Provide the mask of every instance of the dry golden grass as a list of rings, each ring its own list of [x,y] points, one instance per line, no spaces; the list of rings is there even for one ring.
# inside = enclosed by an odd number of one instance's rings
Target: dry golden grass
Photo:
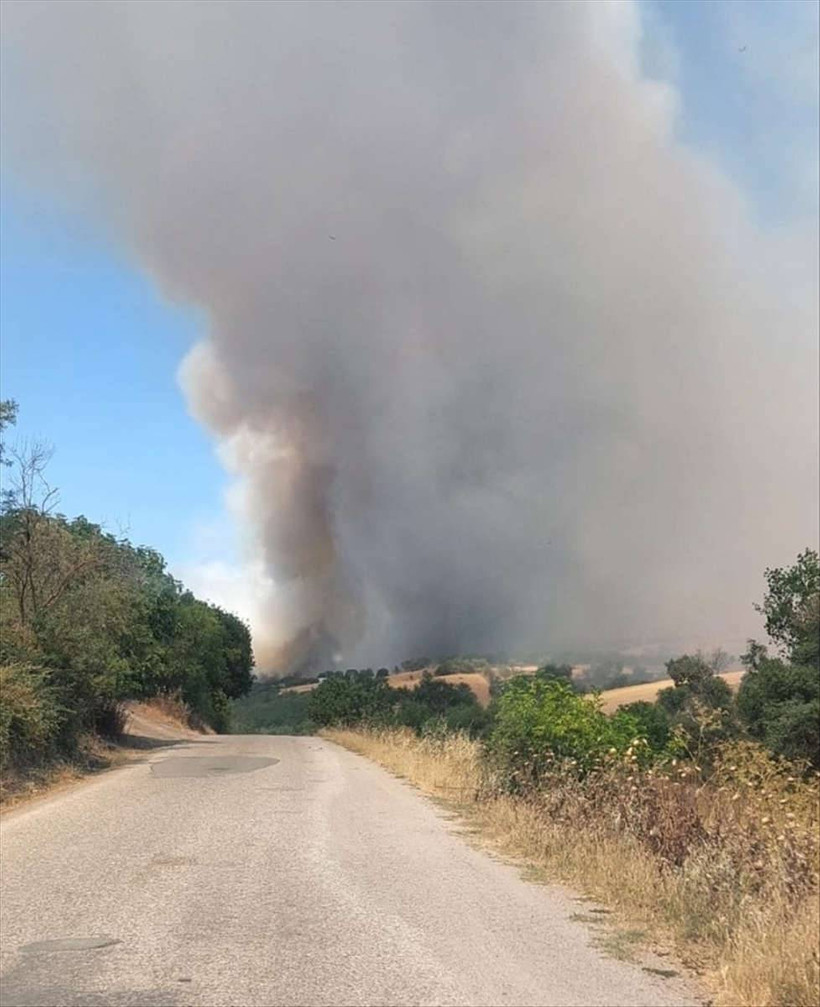
[[[0,806],[4,813],[32,799],[56,792],[81,780],[90,775],[119,765],[129,760],[134,753],[121,747],[104,741],[94,736],[89,736],[81,739],[74,758],[29,765],[25,768],[5,767],[0,775]]]
[[[820,869],[817,780],[806,783],[791,777],[756,747],[740,745],[729,749],[714,781],[705,786],[690,769],[678,769],[673,774],[607,775],[583,784],[576,779],[557,780],[540,794],[525,800],[499,791],[483,761],[479,744],[460,735],[421,739],[408,731],[331,730],[325,736],[376,761],[429,794],[455,805],[493,847],[551,878],[562,880],[613,908],[622,924],[650,931],[656,941],[671,944],[682,959],[704,973],[720,1007],[815,1007],[820,1000],[820,963],[818,959],[818,873]]]
[[[639,701],[654,702],[660,690],[674,686],[674,682],[670,679],[664,679],[658,681],[623,687],[602,692],[601,697],[604,712],[611,713],[620,706]],[[741,669],[723,673],[719,675],[734,689],[738,688],[745,671]]]

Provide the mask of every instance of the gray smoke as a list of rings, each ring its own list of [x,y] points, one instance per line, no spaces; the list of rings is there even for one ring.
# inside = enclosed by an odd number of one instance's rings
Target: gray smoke
[[[817,535],[816,228],[771,233],[754,226],[737,191],[713,165],[675,139],[675,92],[639,70],[640,18],[635,5],[594,3],[35,3],[6,3],[5,111],[8,170],[95,213],[170,297],[201,306],[210,318],[209,335],[183,365],[183,386],[194,414],[216,435],[243,488],[243,513],[277,589],[256,646],[291,642],[287,661],[299,665],[304,649],[341,647],[346,660],[388,661],[412,654],[676,641],[731,642],[758,628],[750,604],[760,596],[762,567],[788,561]]]

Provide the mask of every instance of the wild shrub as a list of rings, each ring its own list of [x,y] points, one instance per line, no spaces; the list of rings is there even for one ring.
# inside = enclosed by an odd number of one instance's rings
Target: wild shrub
[[[523,788],[534,786],[558,767],[570,769],[576,775],[583,776],[615,757],[623,757],[630,749],[630,757],[645,759],[646,741],[641,736],[638,722],[631,715],[621,713],[609,718],[602,712],[598,698],[578,696],[566,682],[520,676],[509,681],[497,701],[494,722],[486,744],[494,764],[510,787]]]
[[[45,669],[27,664],[0,665],[0,764],[5,768],[22,766],[29,762],[44,758],[59,749],[65,716]]]

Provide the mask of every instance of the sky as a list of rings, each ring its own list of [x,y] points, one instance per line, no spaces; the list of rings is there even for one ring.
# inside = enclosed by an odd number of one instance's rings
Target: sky
[[[170,302],[154,278],[102,219],[93,220],[24,176],[10,162],[3,174],[0,261],[2,345],[0,356],[2,396],[16,399],[20,406],[17,436],[44,439],[55,446],[50,478],[60,488],[61,510],[70,515],[81,513],[164,553],[173,571],[199,593],[259,620],[259,598],[272,590],[269,574],[248,552],[252,547],[233,517],[241,504],[223,447],[190,412],[177,378],[180,365],[193,346],[208,336],[208,316],[191,304]],[[675,129],[680,141],[732,181],[753,220],[770,233],[817,228],[817,5],[808,1],[685,3],[652,1],[639,4],[643,32],[640,53],[643,73],[670,84],[677,103]],[[762,585],[749,584],[750,604]]]

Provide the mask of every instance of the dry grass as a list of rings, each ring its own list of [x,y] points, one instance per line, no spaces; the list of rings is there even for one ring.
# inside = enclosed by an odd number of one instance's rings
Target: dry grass
[[[22,768],[6,766],[0,774],[0,805],[4,813],[27,801],[61,789],[79,781],[91,774],[105,770],[128,761],[133,753],[117,745],[105,741],[95,736],[81,737],[76,754],[72,758],[30,764]]]
[[[728,749],[714,780],[705,785],[691,769],[676,769],[672,774],[608,772],[582,782],[570,777],[553,779],[549,787],[525,799],[500,792],[482,759],[479,745],[465,737],[419,738],[410,732],[332,730],[325,736],[378,762],[435,797],[456,805],[493,847],[548,876],[570,884],[614,909],[622,926],[651,931],[654,940],[670,943],[685,962],[703,972],[721,1007],[815,1007],[820,1000],[820,963],[818,959],[818,874],[820,867],[817,782],[796,780],[754,746],[740,745]]]

